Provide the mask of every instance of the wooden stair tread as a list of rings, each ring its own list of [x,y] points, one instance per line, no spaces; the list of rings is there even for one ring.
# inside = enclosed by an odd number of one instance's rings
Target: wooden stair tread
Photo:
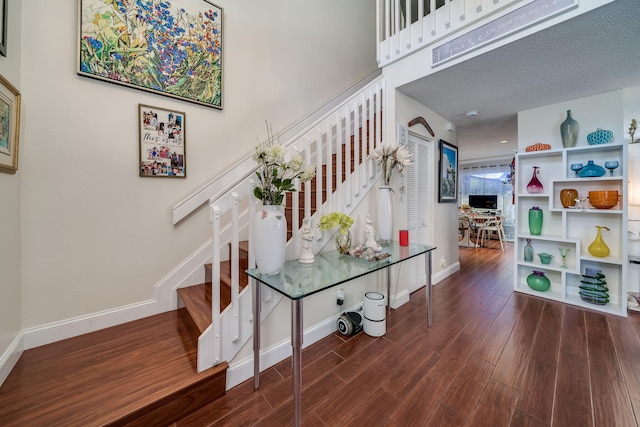
[[[202,284],[177,289],[177,292],[187,311],[199,335],[203,333],[206,328],[212,323],[211,310],[212,303],[211,294],[211,283],[204,283]]]
[[[213,264],[209,263],[205,265],[205,277],[206,283],[201,284],[178,289],[177,292],[185,307],[190,317],[194,327],[198,335],[202,334],[205,330],[212,322],[211,310],[212,306],[211,271]],[[230,287],[231,279],[231,270],[230,261],[223,261],[220,265],[220,311],[222,312],[231,302],[231,291]],[[248,284],[248,276],[244,272],[247,268],[248,259],[242,256],[239,261],[240,268],[239,283],[239,288],[241,292]],[[248,253],[248,242],[242,241],[239,245],[241,253]]]
[[[40,426],[51,425],[84,426],[161,425],[169,425],[225,394],[227,362],[200,373],[196,369],[197,348],[193,343],[178,311],[171,311],[25,351],[0,389],[0,423],[4,426]]]

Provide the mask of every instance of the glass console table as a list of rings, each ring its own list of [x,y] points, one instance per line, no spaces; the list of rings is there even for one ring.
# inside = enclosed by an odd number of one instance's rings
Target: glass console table
[[[293,371],[294,417],[294,426],[300,426],[301,416],[302,370],[303,313],[303,298],[328,289],[362,276],[386,269],[387,277],[387,303],[389,304],[391,266],[421,255],[425,254],[426,292],[426,310],[427,324],[430,328],[432,321],[431,298],[431,252],[437,247],[418,244],[409,244],[409,246],[399,246],[398,242],[393,241],[383,247],[381,254],[391,254],[387,258],[377,261],[370,261],[340,254],[336,251],[316,255],[313,264],[303,264],[295,260],[286,262],[279,273],[267,276],[262,274],[256,269],[246,270],[247,275],[255,279],[253,291],[253,308],[254,330],[253,340],[254,358],[254,388],[258,390],[260,383],[260,319],[261,283],[290,299],[292,304],[291,341],[293,349],[292,360]]]

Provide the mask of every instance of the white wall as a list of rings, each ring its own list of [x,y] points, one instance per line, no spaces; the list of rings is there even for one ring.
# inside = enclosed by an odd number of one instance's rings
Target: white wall
[[[18,335],[21,328],[22,305],[21,300],[21,268],[20,197],[20,185],[24,169],[23,157],[19,154],[18,170],[16,174],[10,174],[0,173],[0,224],[2,224],[2,237],[0,241],[0,355],[6,352]],[[21,78],[20,74],[21,56],[20,47],[21,43],[20,34],[21,25],[20,16],[22,4],[21,0],[9,0],[8,7],[7,57],[0,56],[0,74],[21,91]],[[20,349],[15,349],[11,352],[7,352],[6,356],[9,360],[8,365],[12,366]],[[6,375],[2,368],[4,364],[0,356],[0,384]]]
[[[430,216],[427,220],[432,241],[427,243],[438,247],[432,253],[432,268],[433,282],[436,283],[459,269],[459,258],[457,242],[458,238],[457,203],[438,203],[438,189],[437,185],[439,161],[439,146],[438,141],[442,139],[453,145],[457,145],[457,137],[455,132],[447,131],[445,127],[447,121],[428,108],[403,94],[395,91],[396,122],[405,125],[411,120],[418,116],[424,117],[434,132],[435,136],[431,136],[423,125],[412,126],[409,130],[434,141],[433,162],[430,166],[433,172],[432,179],[433,187],[428,191],[432,194]],[[402,228],[406,228],[406,204],[399,203],[397,209],[405,213],[398,213],[398,218],[402,218],[405,222],[401,224]]]
[[[628,163],[629,169],[629,205],[628,220],[629,218],[628,230],[637,236],[640,235],[640,142],[629,146],[629,159]],[[623,92],[624,115],[623,122],[625,132],[627,132],[632,118],[640,121],[640,86],[626,89]],[[628,291],[636,292],[640,291],[640,266],[637,264],[629,264],[629,278]],[[640,240],[628,240],[628,252],[630,256],[640,256]],[[640,139],[640,131],[636,130],[634,140]],[[630,142],[630,136],[625,133],[625,140]]]
[[[210,234],[206,209],[201,209],[174,227],[171,223],[171,206],[251,152],[258,134],[265,138],[264,121],[269,120],[277,134],[375,69],[374,7],[368,0],[308,2],[290,0],[258,1],[216,1],[224,10],[224,110],[221,111],[79,76],[75,74],[77,37],[77,0],[32,0],[25,6],[24,19],[28,16],[29,28],[22,33],[22,83],[25,123],[21,162],[23,329],[138,303],[153,298],[154,285],[204,242]],[[138,178],[137,103],[186,112],[187,180]]]
[[[599,128],[611,130],[615,133],[612,143],[622,143],[626,135],[624,121],[622,91],[614,91],[593,96],[567,101],[538,108],[523,111],[518,113],[518,144],[519,151],[524,151],[527,146],[537,142],[550,143],[553,149],[562,149],[562,143],[560,135],[560,125],[566,118],[568,109],[572,111],[572,116],[579,124],[577,146],[587,145],[587,135]]]

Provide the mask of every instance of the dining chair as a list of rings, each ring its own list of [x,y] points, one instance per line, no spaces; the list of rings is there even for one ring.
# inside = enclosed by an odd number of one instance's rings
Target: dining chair
[[[489,220],[482,224],[478,229],[479,236],[480,246],[484,246],[484,240],[488,233],[494,233],[497,235],[500,242],[501,249],[504,253],[504,232],[502,224],[503,220],[502,217],[496,217],[495,219]]]
[[[469,218],[465,216],[459,216],[459,229],[462,233],[463,238],[459,242],[459,246],[466,246],[468,249],[472,244],[475,245],[470,239],[471,226]]]

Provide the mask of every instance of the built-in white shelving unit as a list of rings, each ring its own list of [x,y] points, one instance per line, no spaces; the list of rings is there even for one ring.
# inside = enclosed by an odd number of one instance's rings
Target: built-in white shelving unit
[[[627,315],[628,252],[627,247],[627,144],[615,144],[589,145],[543,151],[519,153],[516,157],[516,195],[515,282],[514,287],[516,291],[596,310],[623,316]],[[581,197],[587,197],[590,190],[617,190],[620,195],[618,205],[610,209],[595,209],[585,200],[583,206],[564,208],[560,200],[561,189],[576,189]],[[589,267],[602,270],[609,289],[609,303],[602,305],[593,304],[582,300],[579,293],[582,276]],[[589,160],[602,167],[606,161],[618,160],[620,165],[611,176],[607,169],[605,176],[582,178],[569,168],[575,163],[586,165]],[[611,251],[608,257],[593,257],[587,249],[596,237],[598,226],[606,226],[610,231],[602,230],[602,237]],[[544,292],[535,291],[527,285],[527,277],[534,270],[543,271],[551,282],[551,288]],[[542,235],[530,235],[528,220],[529,209],[537,205],[543,212]],[[538,178],[544,188],[543,193],[531,194],[525,190],[532,177],[534,166],[540,167]],[[529,238],[534,249],[534,261],[524,262],[524,248]],[[544,252],[555,255],[550,265],[542,264],[537,254]],[[562,246],[571,250],[567,258],[567,267],[561,267],[562,261],[559,250]]]

